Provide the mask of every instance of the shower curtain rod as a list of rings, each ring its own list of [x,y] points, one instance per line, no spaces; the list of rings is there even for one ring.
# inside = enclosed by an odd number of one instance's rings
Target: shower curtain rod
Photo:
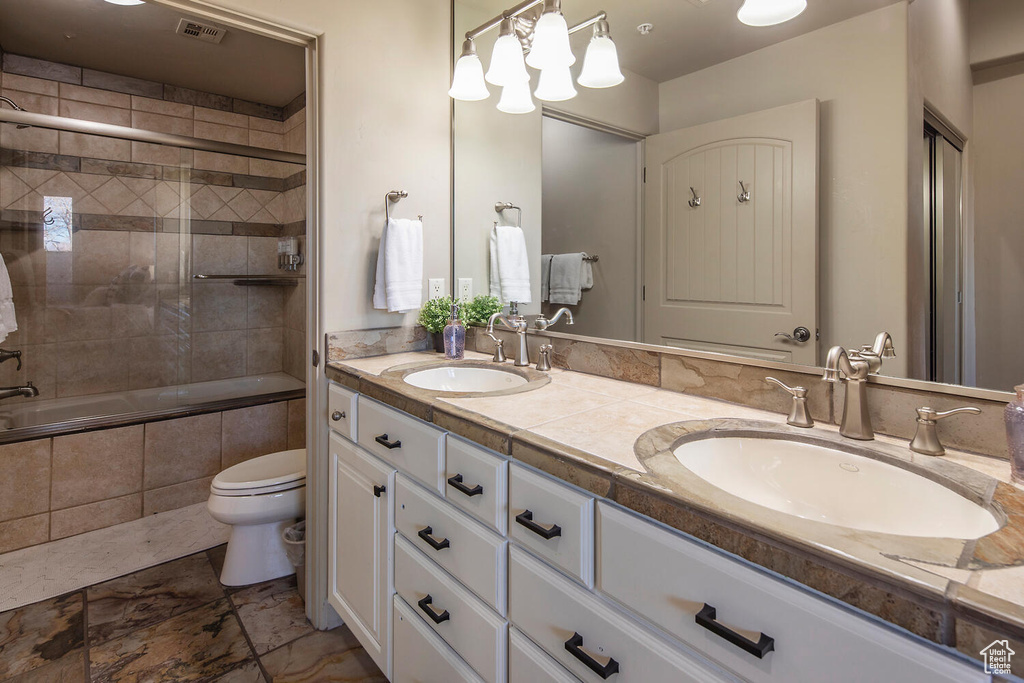
[[[0,123],[9,123],[55,130],[59,130],[182,148],[296,164],[306,164],[306,155],[217,141],[143,130],[122,126],[31,112],[0,109]]]

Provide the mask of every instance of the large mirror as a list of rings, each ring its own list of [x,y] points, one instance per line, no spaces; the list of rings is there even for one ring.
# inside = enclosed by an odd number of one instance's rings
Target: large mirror
[[[557,331],[806,365],[821,365],[831,345],[857,349],[883,330],[892,334],[898,357],[886,360],[880,374],[1001,390],[1024,381],[1024,131],[1024,3],[1011,0],[810,0],[800,16],[776,25],[753,28],[738,21],[738,0],[562,0],[561,9],[570,28],[604,12],[608,24],[588,25],[570,36],[575,97],[550,102],[489,84],[487,99],[455,102],[455,290],[459,295],[501,293],[519,300],[521,313],[550,313],[565,305],[575,314],[575,326]],[[489,70],[496,38],[511,31],[527,51],[542,5],[530,8],[504,27],[491,20],[519,7],[496,0],[455,0],[455,58],[464,53],[464,34],[494,23],[472,42],[484,70]],[[611,88],[587,88],[578,82],[588,44],[609,29],[625,80]],[[515,231],[495,230],[495,225],[521,227],[525,256],[517,252]],[[529,68],[529,90],[538,89],[538,71]]]

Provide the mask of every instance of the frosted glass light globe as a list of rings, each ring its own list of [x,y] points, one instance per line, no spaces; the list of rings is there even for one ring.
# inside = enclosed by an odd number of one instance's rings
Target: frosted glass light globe
[[[568,66],[562,67],[551,67],[542,71],[534,94],[538,99],[546,101],[563,101],[568,100],[576,96],[577,92],[573,84],[572,75]]]
[[[556,10],[543,13],[534,29],[534,37],[530,53],[526,58],[526,63],[533,68],[543,70],[551,67],[570,66],[575,63],[575,57],[571,50],[566,20],[560,11]]]
[[[529,81],[509,83],[503,87],[502,94],[498,104],[497,109],[503,112],[513,114],[524,114],[533,112],[536,108],[531,96],[529,86]]]
[[[449,96],[456,100],[467,101],[480,101],[490,96],[484,81],[484,75],[481,61],[475,53],[465,51],[456,63],[451,87],[448,92]]]
[[[791,20],[803,12],[807,5],[807,0],[746,0],[737,13],[737,18],[743,23],[751,26],[760,27],[779,24]]]
[[[615,86],[625,81],[620,69],[616,47],[611,38],[606,35],[595,35],[591,40],[586,51],[582,70],[577,82],[582,86],[590,88],[606,88]]]
[[[525,65],[522,46],[518,38],[513,34],[501,35],[495,42],[492,52],[490,65],[485,77],[487,82],[498,86],[503,86],[513,82],[528,81],[530,77]]]

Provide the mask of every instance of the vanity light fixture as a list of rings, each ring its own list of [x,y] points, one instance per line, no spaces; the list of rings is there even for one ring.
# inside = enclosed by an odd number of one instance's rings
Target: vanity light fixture
[[[486,82],[499,86],[504,86],[513,82],[527,82],[531,79],[525,65],[522,45],[515,33],[514,20],[510,17],[506,17],[501,21],[500,34],[494,45],[491,56],[490,66],[485,76]]]
[[[569,66],[563,67],[550,67],[541,71],[538,84],[534,94],[538,99],[546,101],[565,101],[577,96]]]
[[[478,101],[488,98],[490,94],[486,86],[482,64],[476,52],[475,44],[472,39],[467,39],[463,45],[463,51],[454,68],[452,84],[448,93],[453,99],[465,101]]]
[[[561,0],[545,0],[543,12],[535,27],[532,45],[530,52],[526,59],[526,63],[533,68],[541,70],[554,67],[572,66],[576,60],[571,50],[569,39],[569,29],[566,21],[561,11]]]
[[[609,23],[603,19],[594,23],[594,32],[586,51],[582,70],[577,82],[582,86],[590,88],[603,88],[612,87],[623,82],[624,77],[620,70],[616,47],[610,36]]]
[[[807,0],[745,0],[736,15],[739,21],[749,26],[760,27],[775,25],[791,20],[803,12],[807,5]]]
[[[533,112],[536,108],[530,93],[529,81],[510,82],[503,87],[502,94],[497,107],[501,112],[512,114],[523,114]]]

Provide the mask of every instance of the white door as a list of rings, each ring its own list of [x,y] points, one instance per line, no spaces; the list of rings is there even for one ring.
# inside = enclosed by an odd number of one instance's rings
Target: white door
[[[647,139],[646,208],[644,231],[644,342],[780,361],[814,365],[817,361],[817,266],[818,102],[808,101],[656,135]],[[793,341],[776,333],[792,335],[798,327],[809,331],[806,341]]]
[[[329,532],[330,591],[328,601],[336,610],[383,672],[388,673],[388,620],[391,614],[389,581],[391,560],[389,541],[393,526],[389,504],[395,471],[332,432],[330,439],[331,462]]]

